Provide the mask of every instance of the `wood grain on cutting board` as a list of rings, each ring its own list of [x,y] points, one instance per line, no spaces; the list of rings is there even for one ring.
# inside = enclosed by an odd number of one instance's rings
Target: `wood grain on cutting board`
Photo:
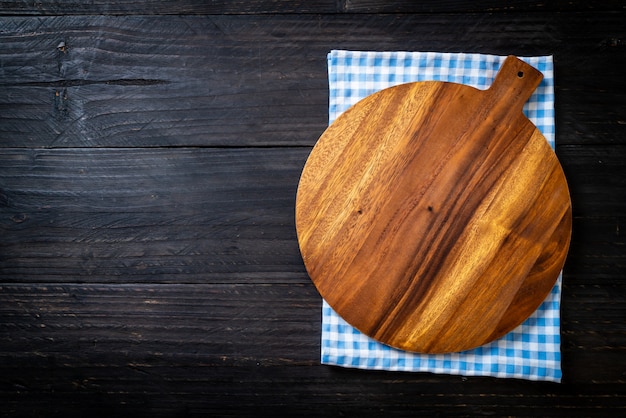
[[[322,135],[308,159],[299,184],[296,206],[296,223],[301,251],[308,272],[320,293],[345,320],[364,333],[384,343],[407,350],[432,353],[460,351],[473,348],[500,337],[525,320],[547,296],[563,266],[571,234],[571,207],[567,183],[559,162],[541,132],[522,114],[522,107],[543,78],[540,72],[514,57],[508,57],[490,89],[483,91],[455,83],[425,82],[402,84],[369,96],[341,115]]]

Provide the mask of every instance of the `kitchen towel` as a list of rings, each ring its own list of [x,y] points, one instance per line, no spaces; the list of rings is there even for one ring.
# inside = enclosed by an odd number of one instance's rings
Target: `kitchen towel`
[[[322,327],[321,360],[323,364],[366,369],[437,373],[470,376],[486,376],[560,382],[562,375],[560,359],[560,302],[562,278],[560,275],[550,294],[537,310],[521,325],[503,337],[483,346],[463,352],[444,354],[421,354],[399,350],[380,343],[361,333],[346,322],[324,301],[322,305]],[[351,51],[333,50],[328,55],[329,93],[329,123],[333,122],[341,113],[365,97],[382,89],[406,82],[433,80],[460,83],[483,89],[489,88],[506,56],[460,53]],[[543,73],[544,79],[524,107],[524,113],[538,128],[553,148],[555,139],[553,61],[551,56],[520,57]]]

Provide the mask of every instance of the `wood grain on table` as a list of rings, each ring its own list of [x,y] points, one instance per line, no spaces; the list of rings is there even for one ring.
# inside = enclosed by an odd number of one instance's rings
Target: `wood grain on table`
[[[2,416],[138,416],[257,415],[261,412],[306,416],[360,415],[521,416],[606,416],[623,414],[626,402],[624,249],[626,130],[624,111],[626,51],[625,13],[621,2],[440,1],[436,2],[375,1],[125,2],[4,1],[0,3],[0,406]],[[321,299],[307,274],[298,249],[294,212],[299,173],[328,120],[326,54],[332,49],[473,52],[526,56],[553,54],[555,63],[556,151],[570,187],[573,215],[572,242],[564,270],[561,320],[563,384],[411,373],[391,373],[331,368],[319,364]]]

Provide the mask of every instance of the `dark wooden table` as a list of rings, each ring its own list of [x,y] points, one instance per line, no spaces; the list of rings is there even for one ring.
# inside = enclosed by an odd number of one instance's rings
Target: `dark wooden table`
[[[0,1],[0,412],[11,417],[259,415],[312,416],[624,416],[626,412],[626,87],[626,11],[623,1],[423,1],[348,0],[215,2],[181,1],[96,2],[40,0],[38,2]],[[302,264],[294,228],[295,193],[303,163],[328,122],[326,56],[330,49],[439,51],[526,55],[555,55],[557,152],[568,177],[574,208],[573,241],[565,269],[562,304],[562,358],[564,378],[561,384],[502,379],[341,369],[320,365],[320,299]]]

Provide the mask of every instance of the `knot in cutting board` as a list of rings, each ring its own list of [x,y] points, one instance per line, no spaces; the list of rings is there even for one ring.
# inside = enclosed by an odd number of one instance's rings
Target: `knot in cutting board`
[[[396,348],[425,353],[440,353],[467,350],[499,338],[523,322],[549,294],[565,262],[571,234],[571,204],[566,180],[555,154],[539,130],[523,115],[522,108],[543,78],[540,72],[512,55],[505,60],[490,89],[482,90],[459,84],[433,81],[402,84],[370,95],[342,114],[320,137],[303,168],[296,199],[296,226],[300,248],[307,271],[321,295],[342,318],[366,335]]]

